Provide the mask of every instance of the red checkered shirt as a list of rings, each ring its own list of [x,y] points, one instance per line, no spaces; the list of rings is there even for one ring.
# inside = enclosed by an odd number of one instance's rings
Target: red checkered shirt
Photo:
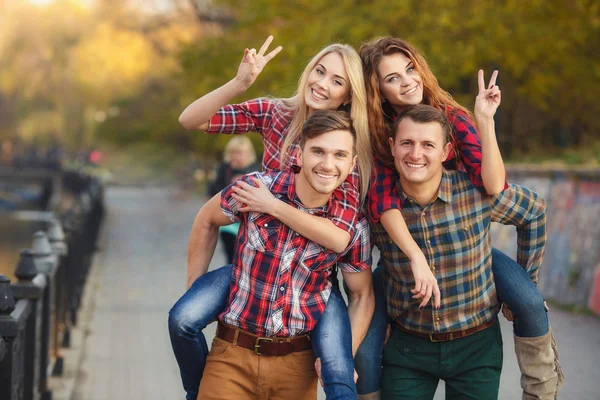
[[[475,187],[483,193],[486,193],[481,174],[481,162],[482,156],[480,136],[473,122],[465,112],[448,107],[445,111],[453,129],[452,133],[454,146],[458,154],[458,160],[452,151],[444,164],[445,168],[461,170],[468,173],[469,178]],[[401,201],[396,188],[398,177],[397,171],[386,166],[375,158],[369,193],[369,206],[370,216],[376,224],[384,211],[391,209],[401,209]],[[504,189],[508,188],[506,181]]]
[[[223,322],[260,336],[269,337],[287,337],[305,334],[312,330],[325,308],[330,294],[331,284],[329,276],[335,263],[345,272],[359,272],[370,268],[372,247],[369,225],[364,217],[359,218],[348,248],[342,253],[334,253],[298,234],[272,216],[253,212],[245,213],[237,211],[240,204],[232,198],[232,184],[222,191],[221,209],[233,221],[241,222],[236,244],[228,305],[220,317]],[[306,208],[297,197],[294,184],[295,178],[294,170],[288,168],[286,171],[255,173],[245,176],[241,179],[252,185],[251,177],[259,178],[277,198],[305,212],[328,218],[335,202],[332,198],[321,208]]]
[[[250,132],[256,132],[261,135],[264,146],[262,165],[264,171],[283,170],[298,164],[297,157],[299,146],[299,142],[289,147],[290,157],[286,159],[287,165],[282,165],[280,161],[280,152],[282,148],[292,119],[294,114],[284,107],[280,101],[266,98],[259,98],[242,103],[224,106],[210,119],[207,133],[240,134]],[[359,177],[355,167],[344,183],[332,193],[334,201],[330,215],[333,223],[340,228],[352,234],[359,208]]]

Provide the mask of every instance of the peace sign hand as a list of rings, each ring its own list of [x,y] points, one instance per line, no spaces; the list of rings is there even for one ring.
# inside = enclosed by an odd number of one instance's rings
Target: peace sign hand
[[[501,92],[499,88],[495,83],[499,72],[495,70],[492,75],[487,89],[485,88],[484,79],[484,74],[483,70],[478,70],[478,80],[479,92],[476,98],[474,109],[475,118],[485,118],[492,119],[501,102]]]
[[[236,78],[242,85],[246,89],[252,85],[267,63],[273,58],[282,50],[282,46],[279,46],[266,55],[264,55],[273,40],[273,36],[271,34],[266,40],[258,52],[254,48],[250,49],[245,49],[243,58],[237,72]]]

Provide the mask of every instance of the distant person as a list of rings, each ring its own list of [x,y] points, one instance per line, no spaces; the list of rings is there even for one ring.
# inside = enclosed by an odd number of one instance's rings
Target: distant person
[[[250,139],[244,136],[235,136],[227,143],[224,153],[224,160],[220,163],[215,180],[209,186],[208,195],[212,197],[231,184],[240,179],[241,176],[256,171],[260,171],[260,166],[257,162],[256,155],[253,145]],[[228,264],[232,264],[235,247],[235,241],[239,227],[239,222],[227,226],[221,227],[219,231]]]

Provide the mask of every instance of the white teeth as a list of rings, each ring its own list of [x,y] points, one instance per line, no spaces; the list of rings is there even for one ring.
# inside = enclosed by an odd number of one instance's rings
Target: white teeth
[[[312,94],[317,98],[321,100],[327,100],[327,97],[324,96],[318,93],[313,89],[311,89]]]
[[[330,175],[318,173],[316,173],[318,176],[324,179],[331,179],[335,178],[335,175]]]
[[[415,93],[417,89],[417,86],[416,86],[411,89],[403,93],[403,95],[410,95]]]
[[[421,168],[425,166],[424,164],[418,164],[406,163],[409,167],[414,168]]]

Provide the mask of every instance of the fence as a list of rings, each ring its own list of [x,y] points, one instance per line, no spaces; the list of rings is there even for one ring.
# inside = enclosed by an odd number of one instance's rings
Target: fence
[[[47,222],[47,232],[35,232],[31,249],[22,250],[15,272],[18,282],[11,283],[7,277],[0,275],[0,400],[52,399],[47,385],[49,374],[61,375],[63,371],[61,348],[70,346],[70,328],[77,324],[76,317],[84,285],[91,262],[103,213],[103,193],[101,184],[95,178],[74,172],[63,174],[62,187],[74,193],[77,201],[70,209]]]

